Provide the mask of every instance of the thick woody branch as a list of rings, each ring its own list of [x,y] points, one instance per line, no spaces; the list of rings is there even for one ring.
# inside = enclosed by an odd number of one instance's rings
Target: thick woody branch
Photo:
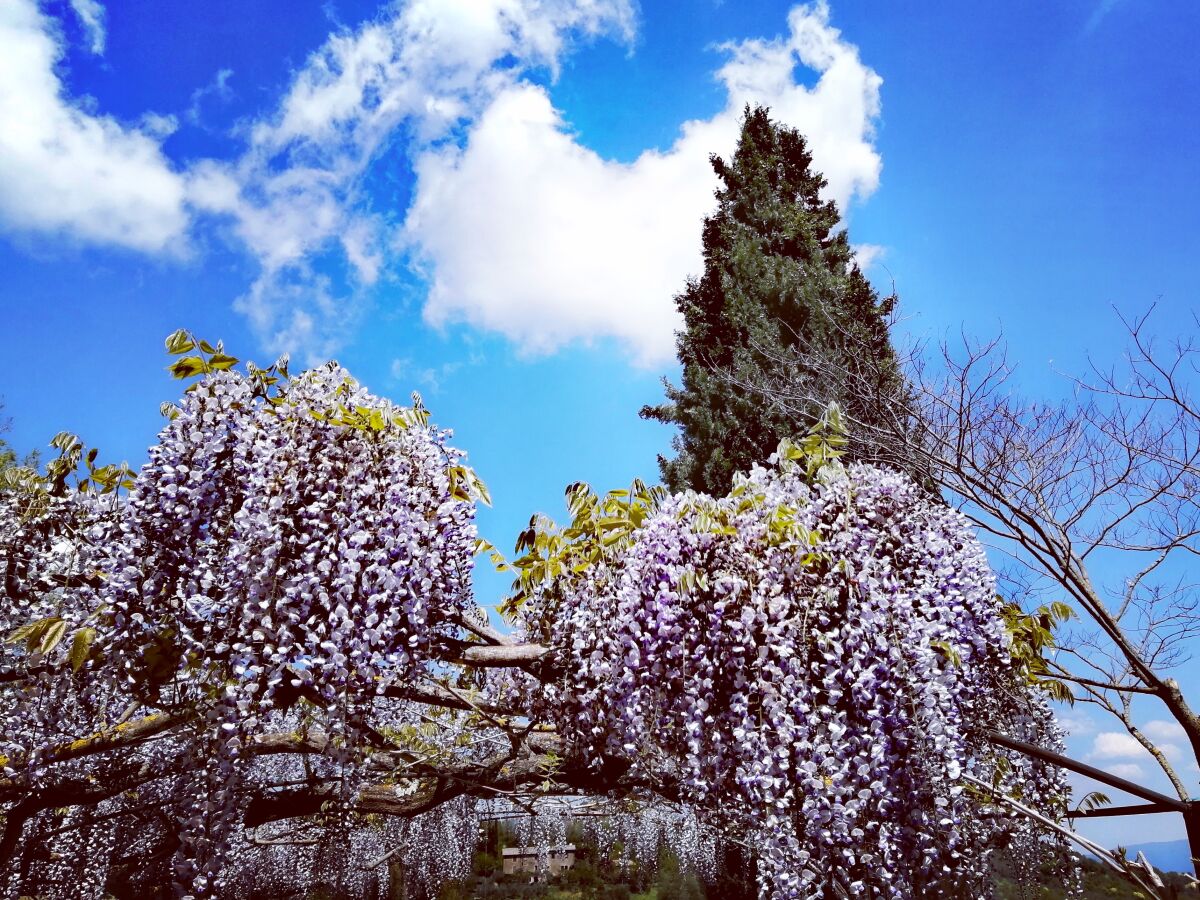
[[[98,732],[84,738],[51,746],[39,755],[41,764],[67,761],[100,753],[109,750],[133,747],[151,738],[190,722],[196,718],[196,713],[189,711],[182,713],[157,713]],[[29,765],[30,759],[3,760],[4,768],[14,771],[14,775],[0,779],[0,801],[5,800],[19,789],[16,776]]]
[[[551,775],[558,779],[552,751],[559,746],[555,736],[532,734],[517,749],[495,754],[482,760],[457,760],[413,765],[390,775],[399,783],[367,785],[360,792],[353,806],[358,813],[409,817],[425,812],[459,796],[496,796],[519,788],[542,783]],[[315,814],[335,795],[333,785],[310,785],[284,791],[264,792],[250,801],[243,824],[253,827],[273,821]]]
[[[499,646],[509,646],[515,644],[511,637],[500,632],[489,625],[475,620],[466,615],[457,615],[454,620],[459,626],[481,638],[489,644]]]
[[[1174,809],[1158,803],[1143,804],[1118,806],[1107,806],[1088,809],[1071,811],[1066,814],[1066,818],[1071,819],[1109,817],[1121,817],[1126,816],[1178,812]]]
[[[179,759],[171,758],[164,760],[148,761],[122,767],[110,767],[98,777],[73,777],[36,789],[5,811],[3,832],[0,836],[0,870],[4,869],[17,845],[26,821],[46,809],[70,806],[95,804],[179,771]]]
[[[478,667],[530,667],[550,661],[553,655],[550,649],[538,644],[512,644],[505,646],[475,645],[463,645],[456,652],[449,655],[444,661]]]
[[[1200,400],[1192,391],[1200,345],[1180,342],[1160,356],[1144,333],[1145,319],[1123,320],[1133,342],[1122,374],[1097,371],[1092,383],[1077,381],[1077,396],[1052,405],[1022,400],[1010,390],[1012,370],[1000,340],[980,343],[964,338],[961,353],[943,345],[940,359],[928,364],[916,350],[901,363],[912,389],[905,404],[878,395],[880,365],[850,366],[797,336],[794,349],[755,348],[769,363],[761,375],[723,374],[738,389],[799,422],[828,400],[821,386],[838,385],[870,414],[858,418],[847,408],[851,437],[874,460],[927,474],[982,532],[998,538],[1013,558],[1051,580],[1106,638],[1105,654],[1124,663],[1130,682],[1069,674],[1084,690],[1155,695],[1185,731],[1195,757],[1200,760],[1200,718],[1166,673],[1169,650],[1200,630],[1197,609],[1170,592],[1162,596],[1148,580],[1178,554],[1200,555],[1200,507],[1195,500],[1200,482]],[[1121,590],[1104,592],[1091,579],[1088,556],[1099,547],[1118,550],[1134,562]],[[1133,610],[1143,617],[1136,626],[1125,619]]]
[[[396,699],[402,699],[433,706],[464,711],[480,711],[496,716],[514,717],[524,715],[521,711],[494,704],[480,698],[468,698],[450,690],[435,682],[428,682],[421,685],[407,684],[390,686],[384,691],[384,696]]]
[[[1140,853],[1137,862],[1132,862],[1121,857],[1080,835],[1072,829],[1065,827],[1015,799],[997,791],[994,786],[968,775],[964,775],[964,779],[979,789],[989,794],[999,803],[1009,807],[1069,840],[1104,862],[1120,874],[1133,881],[1144,891],[1146,896],[1168,900],[1169,895],[1164,891],[1160,893],[1157,889],[1163,886],[1161,879]]]
[[[1072,674],[1058,665],[1051,664],[1054,671],[1054,678],[1088,687],[1122,693],[1135,693],[1151,695],[1157,695],[1157,691],[1142,685],[1132,684],[1120,684],[1093,679]]]
[[[38,755],[41,764],[69,761],[117,749],[134,747],[147,740],[194,721],[199,716],[195,710],[171,713],[159,712],[70,741],[65,741],[45,749]],[[513,667],[539,672],[553,660],[553,652],[540,644],[509,644],[501,645],[459,644],[443,661],[472,667],[489,668]],[[503,708],[483,700],[467,699],[433,682],[420,686],[412,684],[394,685],[385,691],[385,696],[465,711],[481,711],[493,715],[509,716],[520,715],[519,711]],[[17,776],[30,764],[27,758],[6,759],[0,756],[0,766],[13,774],[0,778],[0,803],[20,791]]]

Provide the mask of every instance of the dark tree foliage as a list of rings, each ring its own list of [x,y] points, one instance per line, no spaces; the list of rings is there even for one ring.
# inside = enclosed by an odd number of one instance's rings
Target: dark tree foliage
[[[3,415],[4,404],[2,398],[0,398],[0,470],[10,467],[16,464],[16,455],[6,441],[3,436],[7,432],[11,429],[11,420],[7,418]]]
[[[704,273],[674,298],[686,325],[676,340],[684,374],[680,388],[665,381],[667,403],[643,408],[641,416],[682,427],[673,443],[678,457],[659,460],[664,481],[673,492],[689,488],[719,496],[729,491],[733,474],[765,461],[783,438],[805,433],[830,401],[839,401],[850,425],[851,447],[873,462],[872,443],[856,434],[856,424],[870,423],[881,401],[902,403],[905,392],[886,326],[896,298],[880,298],[856,264],[835,203],[819,196],[827,181],[811,167],[812,157],[800,132],[771,120],[766,107],[746,108],[739,144],[730,163],[714,155],[711,161],[720,182],[717,210],[704,221],[703,236]],[[770,390],[783,380],[812,400],[803,415],[769,400]],[[843,369],[872,373],[872,398],[841,386],[859,379],[830,379],[821,373]]]

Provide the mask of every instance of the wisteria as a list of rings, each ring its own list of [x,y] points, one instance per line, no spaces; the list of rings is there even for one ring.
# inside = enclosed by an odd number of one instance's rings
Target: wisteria
[[[102,896],[113,879],[192,897],[237,897],[295,882],[377,897],[400,872],[418,897],[466,873],[481,820],[500,811],[523,817],[530,844],[552,846],[584,815],[594,839],[652,867],[666,841],[686,867],[707,876],[724,842],[756,847],[763,898],[986,896],[991,855],[1002,845],[1063,854],[1047,833],[997,802],[1016,793],[1054,820],[1063,814],[1068,794],[1056,769],[989,744],[992,729],[1054,750],[1059,740],[1040,692],[1019,674],[985,554],[960,517],[897,472],[839,464],[829,446],[787,447],[720,499],[637,487],[603,502],[579,485],[570,490],[576,522],[562,533],[537,519],[522,540],[508,634],[481,616],[473,598],[474,508],[487,492],[419,402],[405,408],[370,394],[334,363],[290,377],[284,364],[239,372],[217,347],[188,364],[199,373],[137,474],[100,468],[73,438],[55,439],[64,457],[44,476],[27,473],[0,486],[0,576],[3,580],[0,734],[0,885],[6,895]],[[64,473],[84,463],[90,473],[75,491]]]
[[[455,481],[468,475],[444,434],[426,425],[424,410],[400,408],[367,394],[343,369],[330,365],[292,379],[274,396],[261,391],[261,379],[219,371],[195,385],[160,436],[127,501],[87,494],[44,498],[41,509],[15,509],[22,497],[6,495],[5,540],[10,624],[33,621],[59,631],[88,627],[88,651],[71,680],[41,663],[40,644],[24,670],[46,669],[39,679],[16,693],[6,712],[2,751],[31,785],[37,785],[43,756],[58,742],[121,719],[123,706],[161,710],[160,715],[195,720],[193,738],[180,753],[192,757],[175,784],[181,823],[178,882],[201,894],[217,876],[239,806],[248,742],[303,695],[309,712],[306,727],[321,734],[322,753],[339,766],[346,797],[359,785],[353,774],[364,753],[363,732],[376,697],[417,679],[454,626],[450,618],[470,608],[474,504]],[[72,653],[73,640],[45,647],[48,653]],[[36,590],[48,581],[71,589]]]
[[[963,772],[995,777],[997,753],[985,740],[986,730],[1025,723],[1047,731],[1048,711],[1016,686],[993,579],[982,549],[958,514],[929,498],[901,474],[864,466],[827,465],[814,480],[784,458],[782,468],[756,469],[721,500],[689,494],[669,498],[630,542],[579,577],[566,577],[549,592],[554,613],[551,641],[563,654],[562,679],[541,701],[574,751],[610,767],[619,760],[647,784],[670,784],[681,799],[712,811],[752,834],[760,845],[766,896],[825,898],[834,882],[853,897],[960,896],[965,883],[980,897],[987,892],[989,854],[1006,822],[980,826],[981,799],[963,787]],[[1042,764],[1004,765],[1005,788],[1018,783],[1049,809],[1061,809],[1067,793],[1058,776]],[[532,628],[545,611],[534,601],[527,612]]]

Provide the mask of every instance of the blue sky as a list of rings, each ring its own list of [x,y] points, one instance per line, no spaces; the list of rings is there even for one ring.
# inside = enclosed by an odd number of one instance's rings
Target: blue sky
[[[873,279],[902,296],[901,339],[1005,332],[1025,388],[1049,396],[1064,390],[1059,371],[1119,353],[1121,331],[1111,306],[1135,313],[1157,302],[1156,331],[1169,337],[1192,327],[1195,252],[1200,234],[1200,73],[1192,60],[1200,6],[1163,0],[888,4],[843,0],[829,7],[767,2],[576,0],[414,0],[402,4],[245,2],[164,4],[143,0],[0,0],[0,387],[19,450],[42,446],[56,430],[73,429],[108,458],[139,462],[161,423],[156,408],[177,391],[165,374],[161,338],[181,325],[262,363],[287,350],[301,362],[337,357],[374,391],[402,400],[416,388],[487,479],[497,505],[481,517],[485,534],[506,547],[533,510],[563,515],[562,487],[580,478],[605,489],[656,476],[655,455],[668,449],[669,430],[636,418],[641,405],[659,400],[661,376],[674,376],[672,295],[699,266],[699,228],[714,186],[706,156],[730,151],[741,105],[760,101],[807,134]],[[1112,723],[1074,712],[1072,751],[1132,775],[1146,761],[1111,737]],[[1163,818],[1093,826],[1104,842],[1177,838],[1183,826]],[[502,590],[500,578],[481,578],[481,600]]]

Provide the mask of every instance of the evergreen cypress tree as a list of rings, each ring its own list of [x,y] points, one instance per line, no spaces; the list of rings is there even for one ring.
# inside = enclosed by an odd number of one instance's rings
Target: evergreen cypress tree
[[[886,325],[895,297],[881,299],[854,262],[846,231],[837,229],[840,217],[835,203],[819,198],[826,179],[811,168],[812,156],[799,132],[770,120],[767,108],[747,106],[737,149],[729,163],[715,156],[710,160],[720,181],[717,210],[705,220],[703,230],[704,273],[674,298],[686,322],[676,341],[683,372],[681,388],[664,381],[668,402],[641,410],[642,417],[682,426],[673,443],[678,457],[659,461],[665,483],[673,491],[690,488],[719,496],[730,489],[733,474],[765,461],[783,438],[804,434],[830,401],[839,401],[851,426],[850,457],[871,457],[871,442],[855,428],[878,414],[880,397],[903,404],[905,392]]]

